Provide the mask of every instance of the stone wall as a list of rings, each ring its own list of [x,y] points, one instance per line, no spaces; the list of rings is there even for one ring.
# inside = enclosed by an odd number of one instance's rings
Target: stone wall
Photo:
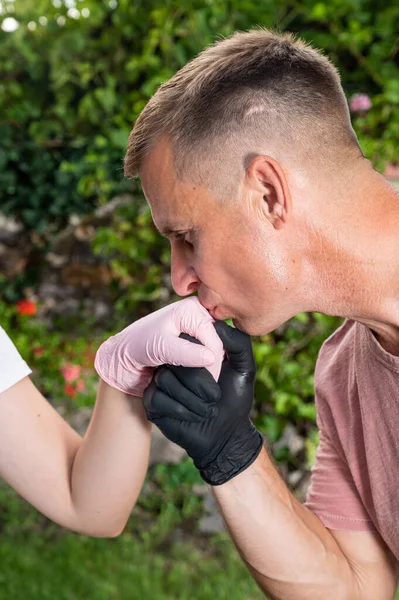
[[[91,215],[82,217],[72,216],[69,225],[55,237],[48,252],[43,251],[43,244],[34,233],[24,231],[21,225],[12,217],[6,217],[0,213],[0,273],[8,279],[12,280],[24,274],[29,276],[29,269],[38,272],[38,288],[25,290],[26,297],[40,302],[42,313],[50,318],[55,315],[71,316],[79,312],[84,319],[85,313],[94,317],[101,322],[112,316],[112,299],[109,287],[111,272],[107,262],[100,257],[94,256],[91,250],[91,242],[98,227],[111,226],[113,217],[116,210],[132,201],[131,195],[125,195],[114,199],[98,209]]]

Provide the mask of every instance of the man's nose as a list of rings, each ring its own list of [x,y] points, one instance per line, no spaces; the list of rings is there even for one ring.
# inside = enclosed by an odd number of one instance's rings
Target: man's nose
[[[172,243],[171,252],[171,278],[174,291],[180,296],[187,296],[197,291],[200,281],[188,259],[184,250],[177,248]]]

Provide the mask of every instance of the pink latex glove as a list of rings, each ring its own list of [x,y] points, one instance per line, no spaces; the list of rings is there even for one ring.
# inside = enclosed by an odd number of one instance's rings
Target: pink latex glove
[[[149,385],[156,367],[167,364],[207,368],[216,380],[219,376],[224,353],[223,345],[213,325],[214,320],[200,303],[197,297],[189,297],[159,310],[135,322],[102,344],[96,354],[94,366],[100,377],[112,387],[134,396],[142,397],[145,388]],[[204,345],[201,346],[179,338],[182,331],[198,339]]]

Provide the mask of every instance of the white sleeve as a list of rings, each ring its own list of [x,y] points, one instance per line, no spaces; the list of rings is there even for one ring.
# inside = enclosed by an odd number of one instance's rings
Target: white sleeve
[[[31,370],[22,358],[17,349],[2,327],[0,325],[0,394],[31,373]]]

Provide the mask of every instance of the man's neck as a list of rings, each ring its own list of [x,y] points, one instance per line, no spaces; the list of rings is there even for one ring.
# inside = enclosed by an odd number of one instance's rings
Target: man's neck
[[[346,187],[334,195],[325,198],[327,208],[322,214],[321,221],[317,223],[312,241],[312,279],[315,283],[317,305],[313,310],[353,319],[363,323],[375,332],[378,340],[388,352],[399,355],[399,195],[385,179],[369,167],[365,162]]]

